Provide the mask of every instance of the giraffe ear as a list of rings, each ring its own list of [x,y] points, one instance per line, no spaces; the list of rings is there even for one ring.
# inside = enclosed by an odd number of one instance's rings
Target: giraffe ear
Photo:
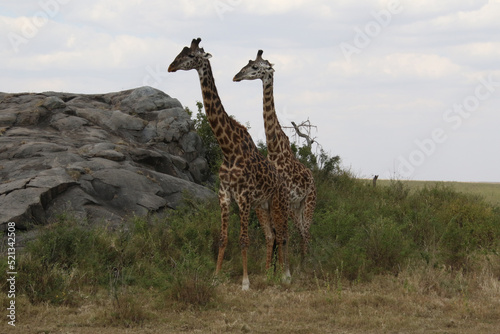
[[[204,59],[209,59],[213,56],[209,53],[204,53],[203,56]]]

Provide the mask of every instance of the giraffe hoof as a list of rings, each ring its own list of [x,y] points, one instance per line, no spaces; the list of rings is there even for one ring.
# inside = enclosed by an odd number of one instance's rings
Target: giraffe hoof
[[[243,278],[242,287],[242,291],[248,291],[250,286],[248,278],[244,279]]]
[[[282,279],[282,283],[289,284],[291,283],[291,275],[289,270],[288,270],[283,274]]]

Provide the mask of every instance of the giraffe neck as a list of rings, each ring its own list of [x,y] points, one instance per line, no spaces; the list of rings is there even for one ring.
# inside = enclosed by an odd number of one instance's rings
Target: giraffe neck
[[[284,132],[283,132],[276,114],[274,103],[273,88],[273,75],[269,74],[267,77],[263,78],[263,114],[267,145],[269,154],[292,153],[288,138]]]
[[[248,145],[256,146],[251,139],[249,144],[248,138],[245,138],[245,134],[250,137],[246,129],[240,124],[226,113],[219,97],[213,76],[212,69],[208,60],[204,66],[198,70],[199,77],[202,91],[203,101],[208,120],[225,158],[230,161],[234,160],[242,145],[248,147]]]

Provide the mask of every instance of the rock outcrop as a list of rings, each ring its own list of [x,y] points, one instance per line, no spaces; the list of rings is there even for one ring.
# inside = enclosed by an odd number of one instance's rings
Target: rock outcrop
[[[177,207],[186,192],[196,199],[215,197],[214,192],[200,185],[208,178],[209,171],[200,138],[193,129],[193,122],[178,100],[152,87],[141,87],[136,89],[114,93],[89,95],[51,92],[39,93],[10,94],[0,93],[0,222],[3,226],[13,220],[19,228],[27,228],[33,224],[43,224],[62,212],[68,212],[92,223],[118,224],[128,215],[141,215]]]

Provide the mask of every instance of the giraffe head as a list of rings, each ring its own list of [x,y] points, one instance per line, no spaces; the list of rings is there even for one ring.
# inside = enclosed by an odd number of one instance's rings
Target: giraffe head
[[[168,68],[168,72],[174,72],[178,70],[182,70],[201,69],[205,61],[211,58],[211,54],[204,51],[203,48],[200,48],[199,45],[201,38],[196,38],[198,39],[193,39],[190,47],[184,47],[183,49],[170,65]]]
[[[263,80],[274,72],[273,65],[269,62],[261,58],[263,51],[259,49],[257,56],[255,60],[249,60],[249,63],[245,66],[234,76],[233,81],[238,82],[242,80],[250,80],[261,79]]]

